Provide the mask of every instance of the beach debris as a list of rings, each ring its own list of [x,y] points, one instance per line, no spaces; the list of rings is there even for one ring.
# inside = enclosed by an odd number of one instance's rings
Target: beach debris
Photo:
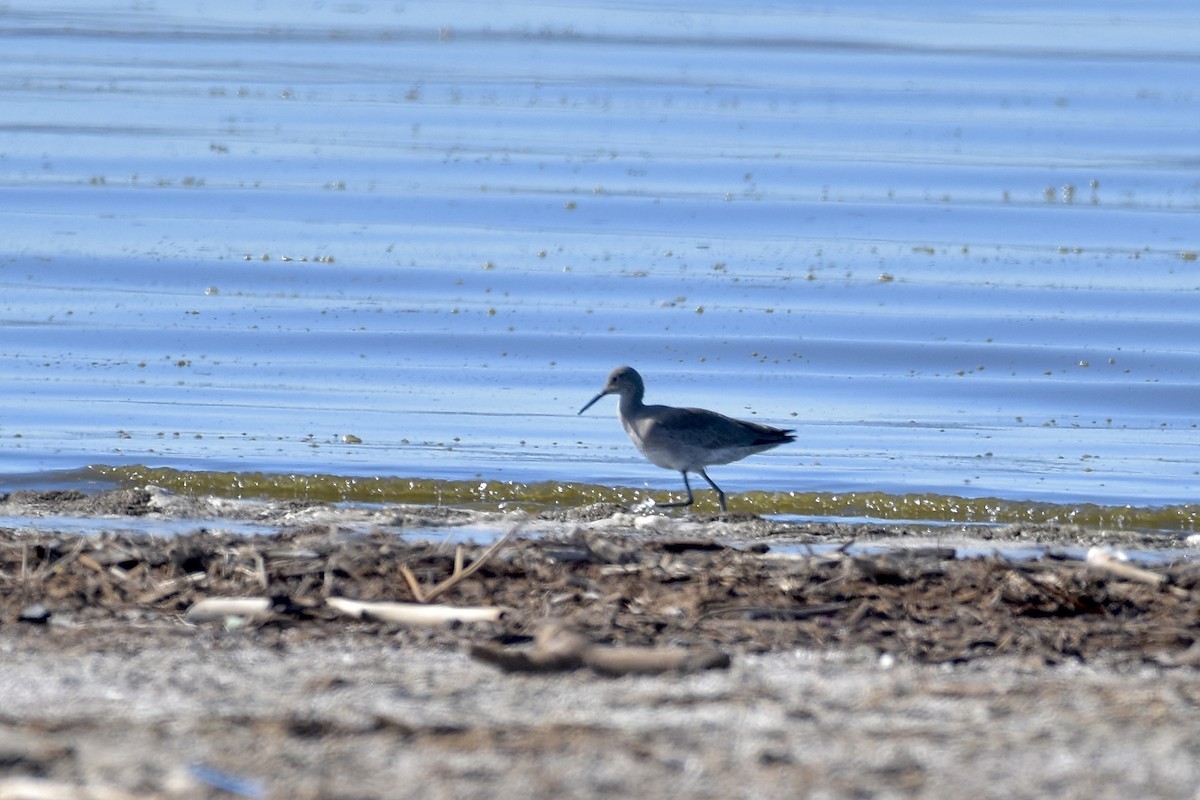
[[[427,603],[472,575],[488,561],[524,524],[523,519],[512,526],[467,567],[463,565],[463,546],[456,547],[454,564],[452,574],[444,580],[428,589],[423,589],[407,565],[400,565],[400,571],[414,597],[418,603]]]
[[[499,607],[464,607],[380,601],[361,601],[339,597],[329,597],[325,602],[328,607],[345,616],[355,619],[415,625],[433,625],[460,622],[499,621],[505,611]],[[309,612],[307,608],[286,598],[257,597],[211,597],[200,600],[191,606],[184,615],[185,622],[196,624],[222,622],[228,627],[236,627],[252,622],[259,622],[276,615],[292,616]]]
[[[18,621],[35,624],[44,624],[48,623],[51,617],[51,612],[44,604],[38,603],[34,603],[21,609],[18,616]]]
[[[881,585],[902,585],[911,583],[921,578],[936,577],[944,573],[943,562],[954,559],[955,551],[951,548],[928,551],[908,551],[902,550],[892,553],[883,553],[867,556],[845,556],[846,562],[862,579]]]
[[[566,539],[541,536],[462,548],[396,536],[396,529],[458,524],[459,513],[403,509],[375,531],[353,532],[320,521],[268,536],[206,529],[166,537],[122,531],[84,535],[0,530],[0,624],[10,621],[10,636],[35,625],[17,625],[22,610],[40,604],[53,612],[49,623],[74,629],[115,622],[142,627],[186,623],[251,628],[260,636],[344,634],[351,618],[338,604],[393,600],[436,607],[484,608],[501,619],[476,624],[503,628],[466,634],[459,624],[389,622],[374,606],[363,607],[355,630],[378,624],[403,643],[460,647],[467,638],[492,643],[478,650],[479,657],[526,670],[573,662],[585,669],[581,647],[566,647],[563,660],[547,659],[548,643],[533,651],[524,635],[549,615],[602,646],[649,648],[651,656],[629,649],[616,669],[627,673],[664,668],[660,645],[679,646],[690,655],[708,648],[752,654],[796,647],[823,651],[865,646],[902,662],[959,663],[1007,655],[1049,662],[1102,659],[1141,663],[1148,660],[1200,669],[1193,621],[1200,612],[1200,564],[1187,558],[1150,565],[1095,553],[1090,564],[1077,555],[1047,552],[1035,559],[963,555],[940,547],[848,549],[847,532],[871,533],[839,526],[805,526],[800,532],[834,548],[786,553],[708,544],[698,531],[664,537],[639,534],[628,521],[596,533],[584,522]],[[667,671],[689,671],[692,656],[681,653]],[[605,670],[604,656],[591,653],[588,661]],[[1096,533],[1087,544],[1113,545]],[[464,612],[434,610],[455,619]],[[415,584],[423,604],[409,590]]]
[[[14,776],[0,779],[0,800],[149,800],[163,796],[158,794],[135,794],[111,787],[95,785],[83,785],[37,777]]]
[[[184,615],[184,621],[193,624],[201,624],[211,622],[228,622],[234,620],[248,621],[263,619],[269,616],[272,610],[272,599],[267,597],[211,597],[202,599],[191,606]]]
[[[558,672],[586,668],[604,676],[682,674],[709,669],[722,669],[730,667],[731,659],[727,653],[713,648],[668,648],[633,646],[609,646],[595,644],[560,620],[548,620],[539,625],[531,648],[505,648],[489,644],[476,643],[469,646],[468,652],[475,659],[495,666],[506,672]]]
[[[1130,563],[1128,558],[1125,554],[1107,547],[1093,547],[1088,550],[1085,561],[1088,565],[1117,578],[1166,589],[1177,596],[1186,597],[1190,594],[1187,590],[1177,586],[1171,586],[1167,575],[1140,568]]]
[[[741,619],[749,621],[760,620],[796,620],[833,615],[850,607],[850,603],[834,602],[803,606],[792,606],[786,607],[762,605],[742,605],[714,608],[697,617],[687,628],[692,628],[707,620],[724,615],[735,615]]]
[[[138,599],[139,604],[148,605],[156,603],[192,588],[203,584],[207,578],[207,574],[203,572],[194,572],[189,574],[160,582],[149,591],[143,593]]]
[[[193,624],[221,621],[229,628],[240,627],[249,623],[260,622],[273,618],[289,618],[298,619],[311,618],[315,600],[307,598],[294,599],[284,595],[269,596],[235,597],[212,597],[199,600],[185,612],[184,621]]]
[[[452,623],[491,622],[499,621],[505,611],[498,607],[460,607],[415,603],[359,601],[340,597],[329,597],[326,602],[328,606],[345,615],[357,619],[415,625],[434,625]]]

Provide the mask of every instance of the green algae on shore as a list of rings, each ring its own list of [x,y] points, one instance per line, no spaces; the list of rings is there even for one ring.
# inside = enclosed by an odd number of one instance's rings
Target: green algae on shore
[[[138,466],[97,466],[90,469],[97,476],[125,486],[155,485],[174,492],[224,497],[335,502],[402,503],[416,505],[451,506],[485,510],[540,509],[612,503],[631,507],[667,498],[667,493],[631,487],[609,487],[580,483],[421,479],[386,476],[343,476],[324,474],[194,471]],[[1052,503],[991,498],[970,498],[933,494],[750,492],[730,497],[733,512],[834,520],[960,524],[1061,524],[1116,530],[1145,530],[1184,533],[1196,532],[1200,516],[1200,504],[1150,506]],[[716,512],[716,502],[705,493],[698,493],[696,510],[703,513]]]

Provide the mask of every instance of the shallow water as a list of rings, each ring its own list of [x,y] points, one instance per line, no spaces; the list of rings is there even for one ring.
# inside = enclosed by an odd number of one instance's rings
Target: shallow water
[[[1198,9],[1183,3],[1057,10],[998,3],[963,11],[936,3],[821,11],[715,5],[341,5],[306,9],[270,4],[180,4],[140,11],[122,5],[7,3],[0,17],[7,58],[0,65],[0,379],[5,387],[0,470],[4,487],[101,485],[182,470],[183,482],[237,494],[263,474],[279,485],[300,477],[322,497],[357,479],[414,481],[446,499],[487,484],[478,502],[582,502],[680,491],[679,477],[643,462],[613,419],[615,400],[576,415],[616,363],[633,363],[646,377],[650,402],[697,405],[798,430],[799,443],[712,471],[739,511],[911,518],[916,496],[930,520],[993,502],[1026,517],[1048,507],[1065,520],[1097,507],[1121,524],[1193,531],[1200,476],[1200,238]]]

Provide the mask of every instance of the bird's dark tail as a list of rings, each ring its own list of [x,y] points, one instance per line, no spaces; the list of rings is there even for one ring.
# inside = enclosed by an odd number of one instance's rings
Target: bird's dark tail
[[[778,429],[765,426],[760,430],[754,441],[754,445],[773,445],[793,442],[796,438],[792,429]]]

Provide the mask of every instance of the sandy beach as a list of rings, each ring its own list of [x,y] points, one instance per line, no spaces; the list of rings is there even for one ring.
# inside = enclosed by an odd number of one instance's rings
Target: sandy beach
[[[32,524],[0,531],[0,695],[0,797],[421,797],[569,796],[772,797],[1193,797],[1199,781],[1195,634],[1199,570],[1187,560],[1128,571],[1055,555],[1055,548],[1088,547],[1114,535],[1074,529],[990,528],[994,542],[1038,541],[1050,555],[1033,561],[997,555],[955,558],[967,530],[926,545],[927,532],[863,525],[786,525],[759,518],[654,517],[598,506],[524,518],[521,529],[496,547],[405,540],[405,528],[478,524],[481,514],[443,509],[229,501],[124,489],[92,496],[74,492],[18,492],[4,497],[0,510]],[[481,655],[535,653],[548,619],[599,655],[724,656],[613,676],[583,660],[510,671]],[[330,597],[409,604],[455,574],[456,548],[460,571],[475,568],[426,605],[503,610],[496,621],[419,625],[349,617],[329,605]],[[249,536],[202,529],[170,537],[120,531],[123,518],[145,524],[211,517],[220,507],[229,519],[279,524],[276,535]],[[186,621],[203,600],[265,597],[267,612]],[[97,535],[53,531],[53,515],[95,515]],[[1144,549],[1163,539],[1128,533],[1123,544]],[[878,551],[825,547],[873,541],[890,543]],[[494,514],[492,525],[515,528],[518,516]]]

